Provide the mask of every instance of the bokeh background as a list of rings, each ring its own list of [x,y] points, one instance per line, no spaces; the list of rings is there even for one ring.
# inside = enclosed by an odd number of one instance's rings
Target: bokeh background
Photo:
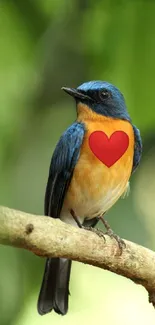
[[[142,161],[140,167],[133,176],[131,182],[131,192],[129,197],[120,201],[112,208],[107,217],[113,229],[122,237],[149,247],[155,250],[155,111],[155,1],[117,0],[43,0],[2,0],[0,4],[0,204],[25,211],[42,214],[44,195],[50,160],[54,147],[64,129],[76,119],[74,104],[71,98],[61,91],[62,86],[76,86],[85,81],[96,79],[107,80],[119,87],[125,96],[128,108],[134,123],[140,128],[144,147]],[[0,246],[0,325],[10,325],[87,324],[103,324],[110,325],[147,324],[151,325],[155,323],[155,311],[148,301],[147,293],[145,289],[120,276],[89,266],[74,262],[70,286],[71,293],[69,313],[64,318],[53,313],[43,317],[37,315],[36,304],[44,267],[44,259],[23,250]]]

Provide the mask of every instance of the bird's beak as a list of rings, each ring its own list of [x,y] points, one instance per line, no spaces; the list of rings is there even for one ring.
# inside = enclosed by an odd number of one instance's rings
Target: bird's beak
[[[81,91],[75,88],[62,87],[61,89],[63,90],[68,94],[75,98],[86,100],[87,98],[87,100],[91,100],[91,96],[90,98],[88,95],[81,92],[79,92]]]

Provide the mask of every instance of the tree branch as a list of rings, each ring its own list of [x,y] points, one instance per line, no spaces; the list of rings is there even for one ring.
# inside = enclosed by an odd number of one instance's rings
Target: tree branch
[[[117,244],[115,240],[105,236],[105,240],[94,233],[88,230],[80,229],[64,223],[57,219],[42,216],[38,216],[3,207],[0,207],[0,244],[9,245],[26,249],[40,256],[53,257],[62,257],[89,264],[102,268],[129,278],[137,284],[143,285],[149,293],[149,300],[155,307],[155,252],[131,242],[125,240],[126,246],[121,255]]]

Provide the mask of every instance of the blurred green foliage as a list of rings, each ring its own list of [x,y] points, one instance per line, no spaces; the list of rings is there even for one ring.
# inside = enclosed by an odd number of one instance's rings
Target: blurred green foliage
[[[25,1],[17,0],[4,1],[0,3],[0,146],[0,204],[34,213],[43,213],[43,203],[50,159],[55,145],[61,133],[76,117],[73,102],[60,91],[61,86],[76,86],[85,81],[96,79],[107,80],[118,86],[125,95],[128,108],[134,122],[141,130],[144,146],[144,152],[141,166],[131,179],[131,194],[127,199],[121,200],[113,207],[108,215],[108,219],[113,229],[123,237],[154,249],[155,245],[154,232],[155,220],[154,215],[155,171],[154,167],[155,155],[155,109],[154,86],[155,64],[155,1],[126,0],[72,0],[68,1],[52,0],[29,0]],[[43,317],[37,315],[36,304],[44,266],[44,260],[25,251],[0,246],[0,325],[60,324],[96,323],[101,324],[154,324],[155,318],[155,312],[147,300],[147,294],[143,288],[134,285],[128,280],[105,271],[81,264],[74,263],[71,281],[71,288],[70,309],[67,316],[61,317],[52,313]]]

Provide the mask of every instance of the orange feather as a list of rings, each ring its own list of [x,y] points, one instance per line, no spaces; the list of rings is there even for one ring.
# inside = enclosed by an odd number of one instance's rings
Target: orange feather
[[[70,185],[64,202],[63,210],[70,209],[72,207],[77,215],[86,218],[92,218],[104,213],[112,206],[127,189],[129,179],[131,174],[133,162],[134,146],[134,134],[132,126],[128,121],[114,119],[97,114],[88,108],[86,105],[78,104],[77,111],[78,109],[78,116],[77,121],[85,123],[86,131],[80,153],[80,157],[76,165]],[[120,159],[113,165],[109,168],[94,155],[89,146],[89,137],[92,132],[97,131],[103,131],[109,137],[117,130],[125,131],[129,138],[129,145],[126,151]]]

